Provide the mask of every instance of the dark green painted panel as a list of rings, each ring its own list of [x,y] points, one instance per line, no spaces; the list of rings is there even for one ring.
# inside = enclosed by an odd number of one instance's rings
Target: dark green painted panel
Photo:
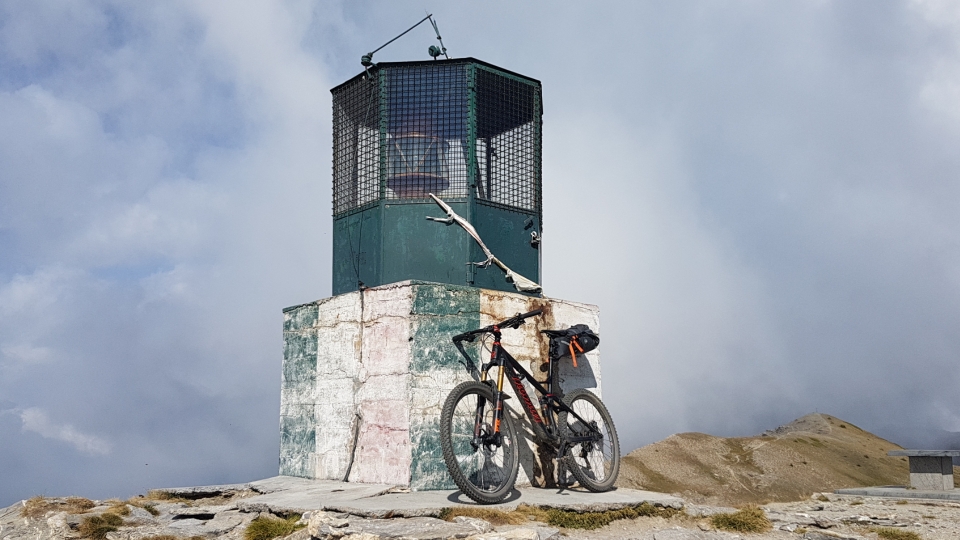
[[[312,406],[305,406],[297,408],[295,416],[280,416],[280,474],[292,476],[309,477],[311,473],[309,461],[311,453],[315,452],[316,447],[315,430],[316,421]]]
[[[490,250],[505,264],[514,271],[535,282],[540,283],[540,264],[539,249],[532,246],[530,242],[532,231],[540,232],[539,219],[534,215],[477,203],[475,210],[475,227]],[[477,268],[474,285],[478,287],[506,291],[517,292],[512,284],[506,281],[504,273],[498,268],[492,265],[486,268]],[[482,258],[482,252],[477,248],[475,253]],[[527,226],[528,218],[532,222]]]
[[[473,287],[449,285],[430,283],[414,283],[412,314],[417,315],[423,314],[436,315],[455,315],[463,312],[474,313],[479,313],[480,305],[480,291]]]
[[[296,307],[284,313],[284,321],[283,328],[284,332],[290,332],[312,327],[318,320],[318,304],[307,304]]]
[[[290,383],[310,380],[316,377],[317,349],[317,341],[316,332],[311,330],[304,332],[284,332],[283,382]]]
[[[459,354],[451,340],[452,336],[480,326],[480,291],[472,287],[459,287],[437,284],[415,284],[413,289],[411,357],[410,369],[412,373],[420,373],[442,368],[455,369],[462,369]]]
[[[413,424],[410,429],[411,443],[413,448],[411,466],[411,488],[418,490],[437,490],[456,489],[443,460],[439,437],[439,420],[435,419],[419,424]]]
[[[334,219],[333,234],[333,295],[358,290],[358,281],[362,281],[367,286],[374,286],[385,283],[381,279],[381,217],[382,209],[380,205],[375,205],[362,211]]]
[[[460,362],[461,357],[450,339],[455,335],[479,327],[479,312],[474,318],[466,315],[454,316],[422,316],[417,318],[413,325],[412,356],[409,370],[413,373],[421,373],[443,368],[462,369]],[[465,370],[464,377],[468,376]]]
[[[406,280],[418,280],[463,285],[467,284],[469,243],[473,241],[463,229],[456,225],[447,225],[426,220],[426,216],[445,217],[443,211],[434,203],[388,202],[384,206],[383,221],[382,284]],[[450,203],[451,208],[462,215],[466,213],[467,205],[463,203]]]

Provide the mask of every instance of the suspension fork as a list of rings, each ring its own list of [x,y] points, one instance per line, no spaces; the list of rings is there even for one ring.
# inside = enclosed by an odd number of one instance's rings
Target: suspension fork
[[[484,444],[494,444],[499,445],[501,441],[500,432],[503,410],[503,398],[502,394],[504,370],[504,362],[500,359],[501,335],[499,327],[494,326],[493,334],[495,339],[491,351],[491,360],[480,372],[480,381],[486,383],[489,378],[489,370],[495,363],[498,368],[496,389],[494,391],[493,403],[488,404],[494,407],[493,412],[493,418],[492,433],[483,434],[485,409],[488,405],[486,400],[482,397],[478,396],[474,427],[474,437],[472,445],[475,449]]]
[[[497,374],[496,389],[494,393],[494,406],[493,431],[496,443],[499,444],[501,440],[500,433],[500,427],[504,412],[503,409],[503,387],[505,367],[501,352],[501,332],[499,326],[493,326],[494,341],[491,350],[491,363],[495,362],[497,367]]]

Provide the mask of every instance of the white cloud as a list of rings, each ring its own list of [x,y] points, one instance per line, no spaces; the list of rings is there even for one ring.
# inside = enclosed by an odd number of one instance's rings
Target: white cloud
[[[67,288],[70,281],[77,276],[77,272],[60,267],[43,267],[30,274],[19,274],[15,275],[5,283],[0,283],[0,317],[21,317],[24,313],[45,310],[52,307],[62,296]]]
[[[111,446],[107,441],[101,438],[83,433],[70,424],[58,424],[50,420],[45,412],[39,408],[31,407],[20,411],[20,416],[23,423],[23,430],[36,433],[46,438],[62,441],[68,443],[82,453],[94,455],[104,455],[110,452]]]
[[[51,360],[54,352],[49,347],[35,346],[26,343],[8,344],[5,343],[0,346],[0,355],[2,355],[2,361],[0,361],[0,366],[8,364],[20,364],[25,365],[45,363]]]
[[[911,5],[923,17],[927,24],[944,32],[952,43],[952,51],[949,46],[932,60],[928,69],[925,82],[922,86],[918,97],[920,104],[936,114],[946,114],[954,122],[960,119],[960,4],[947,0],[911,0]]]

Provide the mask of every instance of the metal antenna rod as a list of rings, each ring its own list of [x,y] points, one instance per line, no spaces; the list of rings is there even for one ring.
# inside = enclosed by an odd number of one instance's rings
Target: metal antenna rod
[[[449,59],[445,46],[443,44],[441,36],[438,29],[437,23],[432,18],[432,14],[426,17],[429,18],[432,25],[434,29],[441,47],[439,52],[444,55],[446,59]],[[433,54],[431,51],[431,55]]]
[[[372,65],[372,56],[377,52],[398,39],[418,26],[427,20],[432,18],[432,14],[428,14],[428,15],[405,31],[395,37],[373,51],[361,57],[361,64],[366,67]],[[435,23],[433,28],[436,28]],[[438,37],[439,39],[439,32]]]

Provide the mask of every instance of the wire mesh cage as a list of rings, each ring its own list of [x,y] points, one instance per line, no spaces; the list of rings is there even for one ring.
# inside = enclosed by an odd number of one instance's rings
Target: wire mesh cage
[[[382,71],[386,96],[386,146],[385,197],[389,199],[425,199],[428,192],[444,198],[466,198],[469,179],[467,173],[465,145],[468,138],[467,125],[468,105],[466,64],[445,64],[437,66],[419,65],[389,67]]]
[[[334,89],[333,126],[333,213],[337,215],[362,207],[380,199],[380,89],[375,79],[355,78]]]
[[[541,83],[471,59],[445,61],[385,63],[333,89],[333,189],[333,211],[335,218],[381,200],[421,202],[430,192],[446,200],[475,199],[478,203],[509,208],[541,215]]]
[[[476,195],[479,202],[491,202],[539,213],[540,209],[540,133],[541,125],[540,102],[540,87],[481,66],[476,72],[476,103],[477,125],[475,146],[477,162]]]

